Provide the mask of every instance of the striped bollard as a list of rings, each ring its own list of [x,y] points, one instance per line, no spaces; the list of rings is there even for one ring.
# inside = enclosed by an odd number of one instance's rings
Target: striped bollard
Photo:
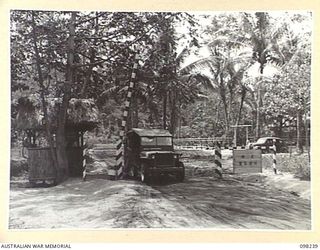
[[[87,152],[87,148],[86,147],[83,151],[83,156],[82,154],[83,158],[83,178],[82,176],[83,181],[86,181],[86,174],[87,176],[86,169],[86,161],[85,156]]]
[[[222,177],[222,165],[221,161],[222,157],[221,152],[221,147],[219,142],[216,142],[215,147],[215,163],[218,168],[219,169],[215,169],[215,171],[220,177],[221,179]]]
[[[124,171],[124,144],[123,142],[125,134],[127,122],[127,118],[129,113],[131,100],[134,87],[135,83],[136,73],[136,71],[138,67],[138,61],[139,57],[137,53],[135,56],[135,62],[133,66],[131,77],[128,88],[127,89],[127,94],[125,103],[125,107],[123,111],[123,116],[119,133],[119,139],[117,143],[116,162],[116,166],[117,170],[114,171],[115,179],[119,178],[123,173]]]
[[[273,140],[273,169],[275,174],[277,174],[276,159],[276,140]]]
[[[112,174],[110,175],[114,175],[114,177],[116,180],[121,173],[122,173],[123,161],[123,137],[120,137],[119,141],[117,142],[116,155],[116,165],[117,169],[112,171],[108,171]],[[122,134],[122,131],[121,132]]]

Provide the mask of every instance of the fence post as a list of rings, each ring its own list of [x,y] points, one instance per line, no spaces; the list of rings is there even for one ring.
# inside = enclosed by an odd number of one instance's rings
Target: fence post
[[[221,179],[222,177],[222,165],[221,161],[222,157],[221,152],[221,146],[219,142],[216,142],[215,145],[215,163],[218,168],[219,169],[215,169],[216,173],[218,173],[218,175],[219,175]]]
[[[276,164],[277,166],[276,157],[276,141],[277,140],[273,139],[273,169],[275,174],[277,174],[277,168]]]

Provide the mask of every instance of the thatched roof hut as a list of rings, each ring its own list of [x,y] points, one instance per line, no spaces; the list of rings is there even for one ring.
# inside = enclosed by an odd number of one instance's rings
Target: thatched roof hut
[[[14,125],[16,129],[25,130],[26,136],[23,141],[23,146],[28,148],[29,181],[32,183],[39,181],[57,181],[57,171],[54,167],[53,160],[50,153],[51,145],[56,149],[58,148],[56,135],[58,117],[61,99],[57,98],[47,99],[47,106],[48,116],[51,129],[51,134],[52,144],[49,145],[48,137],[45,132],[44,116],[40,104],[25,97],[18,100],[17,106],[17,114]],[[76,99],[74,98],[70,100],[67,112],[68,115],[66,124],[65,139],[67,161],[69,176],[81,176],[83,171],[83,150],[86,146],[84,142],[84,132],[92,129],[96,127],[98,122],[98,110],[93,99]]]
[[[80,99],[72,98],[69,102],[69,106],[67,111],[68,115],[66,126],[67,128],[71,128],[80,131],[84,131],[91,130],[97,126],[98,122],[98,110],[95,104],[93,99]],[[25,130],[30,129],[40,130],[44,129],[44,116],[39,103],[36,103],[25,97],[19,99],[17,104],[18,112],[15,120],[13,121],[16,128],[21,130]],[[48,114],[51,127],[52,130],[55,131],[57,124],[57,116],[62,99],[60,98],[49,98],[47,101]]]

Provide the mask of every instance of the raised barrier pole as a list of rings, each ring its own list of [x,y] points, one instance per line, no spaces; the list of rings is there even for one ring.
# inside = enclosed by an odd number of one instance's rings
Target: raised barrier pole
[[[138,53],[135,56],[135,60],[132,71],[130,83],[129,83],[127,95],[125,103],[125,107],[123,112],[123,116],[119,133],[119,141],[118,139],[116,150],[117,150],[116,155],[116,163],[117,169],[115,172],[115,177],[116,179],[120,177],[121,176],[123,172],[124,162],[124,143],[123,143],[126,127],[128,114],[129,114],[131,100],[132,98],[132,93],[134,88],[136,75],[136,71],[138,67],[138,60],[139,58]]]

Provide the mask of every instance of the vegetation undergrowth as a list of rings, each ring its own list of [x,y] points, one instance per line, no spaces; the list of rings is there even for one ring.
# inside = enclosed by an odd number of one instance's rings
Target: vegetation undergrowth
[[[310,180],[310,164],[308,160],[308,155],[306,154],[292,154],[290,157],[290,154],[278,154],[277,157],[277,169],[282,172],[287,172],[295,175],[293,176],[302,180]],[[273,160],[271,153],[267,155],[263,155],[262,158],[262,164],[264,168],[272,168],[272,164]]]

